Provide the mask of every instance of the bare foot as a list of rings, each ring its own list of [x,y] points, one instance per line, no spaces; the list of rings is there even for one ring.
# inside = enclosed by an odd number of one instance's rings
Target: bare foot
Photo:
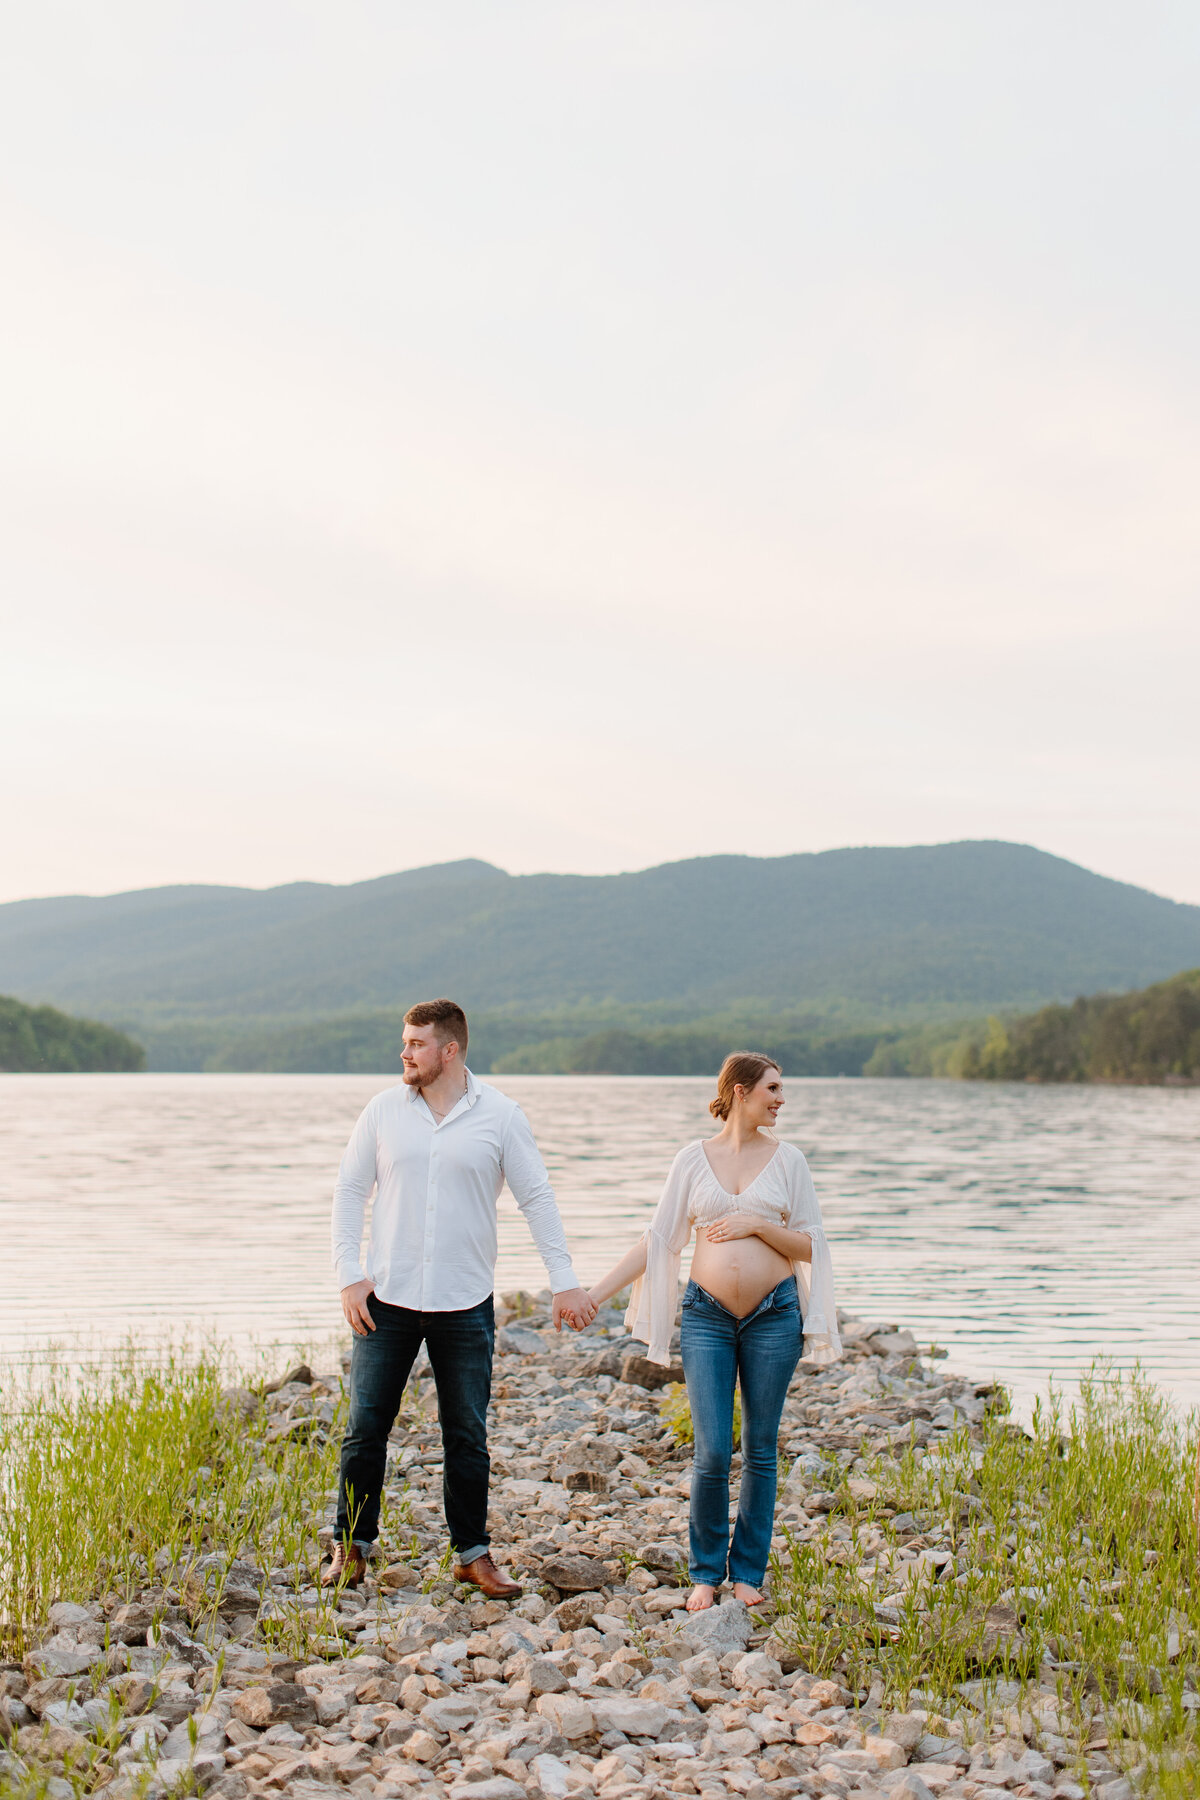
[[[764,1595],[757,1589],[747,1584],[738,1582],[733,1585],[734,1597],[750,1608],[764,1604]]]
[[[686,1609],[690,1612],[696,1612],[709,1609],[714,1605],[715,1590],[712,1586],[701,1584],[696,1584],[686,1602]]]

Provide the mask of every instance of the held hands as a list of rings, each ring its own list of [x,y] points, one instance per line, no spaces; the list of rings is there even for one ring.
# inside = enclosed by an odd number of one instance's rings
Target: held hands
[[[579,1287],[556,1294],[553,1301],[553,1320],[556,1331],[561,1331],[564,1318],[574,1331],[580,1331],[596,1317],[597,1309],[586,1289]]]
[[[718,1243],[758,1235],[762,1221],[745,1214],[729,1216],[714,1222],[706,1227],[706,1235],[710,1242]]]
[[[340,1296],[344,1316],[357,1335],[364,1336],[375,1330],[375,1325],[367,1306],[367,1299],[373,1295],[374,1287],[372,1280],[365,1279],[342,1288]]]

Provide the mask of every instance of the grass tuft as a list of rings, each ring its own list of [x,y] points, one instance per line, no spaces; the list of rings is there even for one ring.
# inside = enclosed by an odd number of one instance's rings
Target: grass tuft
[[[881,1682],[884,1704],[902,1708],[916,1702],[945,1715],[964,1715],[969,1734],[973,1709],[1001,1698],[1017,1712],[1036,1704],[1045,1725],[1077,1750],[1082,1772],[1085,1745],[1100,1729],[1146,1790],[1167,1797],[1200,1792],[1196,1689],[1200,1651],[1200,1580],[1190,1474],[1197,1420],[1180,1421],[1167,1400],[1137,1372],[1122,1377],[1098,1367],[1065,1418],[1055,1394],[1037,1406],[1029,1434],[995,1414],[985,1420],[982,1447],[963,1432],[933,1456],[909,1451],[898,1461],[881,1458],[836,1490],[826,1524],[789,1538],[772,1567],[777,1637],[815,1671],[836,1675],[862,1692]],[[913,1529],[898,1535],[891,1520],[911,1514]]]
[[[117,1595],[127,1600],[149,1588],[186,1584],[189,1569],[205,1554],[247,1558],[267,1569],[294,1569],[293,1590],[315,1578],[319,1555],[315,1530],[336,1477],[337,1427],[343,1399],[331,1396],[333,1418],[282,1438],[272,1437],[270,1413],[250,1403],[250,1416],[221,1397],[231,1374],[218,1351],[150,1353],[132,1348],[83,1373],[60,1364],[5,1383],[0,1408],[0,1655],[18,1659],[31,1647],[52,1602]],[[315,1635],[311,1608],[292,1605],[295,1594],[273,1587],[267,1633],[298,1650]],[[220,1572],[206,1575],[197,1611],[215,1616],[225,1584]]]

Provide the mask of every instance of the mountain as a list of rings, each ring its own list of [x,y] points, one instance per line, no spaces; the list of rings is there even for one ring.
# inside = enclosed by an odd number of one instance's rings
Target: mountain
[[[29,1007],[12,998],[0,994],[0,1072],[97,1072],[136,1071],[145,1067],[146,1059],[142,1046],[120,1032],[92,1020],[70,1017],[49,1006]]]
[[[908,848],[860,848],[774,858],[712,856],[614,876],[510,875],[482,861],[460,861],[344,886],[301,883],[265,890],[200,886],[165,887],[99,898],[65,897],[0,905],[0,990],[130,1024],[187,1021],[219,1037],[233,1022],[301,1021],[405,1006],[416,998],[449,992],[470,1009],[549,1013],[560,1008],[637,1007],[646,1022],[667,1023],[748,1003],[772,1013],[840,1006],[851,1023],[1037,1006],[1088,992],[1138,987],[1200,963],[1200,910],[1109,879],[1028,846],[986,841]]]

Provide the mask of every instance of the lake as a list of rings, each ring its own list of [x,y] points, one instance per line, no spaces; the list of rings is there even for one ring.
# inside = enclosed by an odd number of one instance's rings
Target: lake
[[[954,1369],[1003,1380],[1023,1406],[1052,1376],[1066,1384],[1097,1355],[1143,1368],[1189,1406],[1200,1401],[1200,1091],[849,1080],[789,1081],[780,1132],[803,1148],[811,1163],[833,1250],[840,1305],[862,1318],[901,1324],[948,1349]],[[341,1328],[328,1257],[329,1194],[340,1153],[359,1110],[392,1076],[0,1076],[0,1355],[36,1356],[51,1342],[94,1345],[182,1332],[293,1346],[325,1342]],[[706,1108],[714,1086],[708,1079],[496,1076],[493,1081],[527,1110],[555,1184],[581,1279],[595,1279],[645,1225],[676,1147],[712,1129]],[[545,1276],[523,1222],[507,1195],[502,1201],[497,1289],[544,1286]]]

